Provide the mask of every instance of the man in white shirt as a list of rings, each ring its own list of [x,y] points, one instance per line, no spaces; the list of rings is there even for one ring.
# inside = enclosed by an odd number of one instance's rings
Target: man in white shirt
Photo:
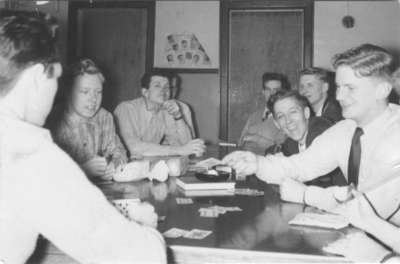
[[[57,80],[62,71],[61,65],[57,62],[54,35],[46,17],[36,12],[28,12],[1,10],[0,15],[0,263],[25,263],[35,248],[37,239],[40,234],[48,239],[63,251],[78,261],[84,263],[141,263],[145,262],[166,263],[165,245],[161,235],[153,228],[156,224],[156,216],[152,207],[145,203],[134,211],[129,210],[129,217],[139,222],[130,221],[117,211],[106,199],[99,189],[90,183],[78,165],[73,162],[71,158],[53,143],[49,131],[41,127],[50,111],[57,89]]]
[[[343,115],[346,119],[337,123],[314,140],[310,147],[303,152],[289,157],[281,157],[272,155],[265,157],[257,156],[248,152],[235,152],[225,157],[223,161],[233,167],[238,174],[245,175],[256,174],[259,178],[268,182],[281,184],[281,195],[282,199],[294,202],[303,202],[323,209],[330,210],[338,205],[336,194],[339,190],[344,190],[336,186],[325,189],[313,186],[306,187],[302,182],[311,180],[319,176],[327,173],[339,166],[348,182],[353,182],[358,190],[362,191],[378,184],[388,177],[400,172],[400,106],[387,103],[392,87],[390,78],[392,65],[392,56],[383,48],[369,44],[364,44],[334,56],[334,66],[336,70],[336,83],[338,87],[336,97],[343,109]],[[356,160],[351,152],[358,153],[358,173],[353,173],[356,166],[354,162],[349,163],[349,159]],[[353,145],[362,151],[351,151]],[[358,144],[351,144],[355,142],[358,134]],[[362,135],[354,131],[363,131]],[[388,217],[388,215],[381,215],[381,217]]]

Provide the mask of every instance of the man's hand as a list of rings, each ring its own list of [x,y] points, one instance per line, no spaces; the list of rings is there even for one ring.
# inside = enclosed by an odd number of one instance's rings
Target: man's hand
[[[376,225],[375,223],[382,221],[375,213],[373,209],[368,202],[364,196],[359,192],[353,190],[353,194],[355,198],[340,206],[335,211],[340,214],[346,217],[350,223],[354,226],[364,230],[368,232],[373,232]]]
[[[127,207],[128,213],[128,215],[130,219],[144,225],[149,226],[155,228],[157,227],[157,220],[158,216],[155,212],[154,207],[150,204],[146,202],[141,202],[143,203],[135,203],[129,204],[128,209]]]
[[[96,156],[95,157],[86,162],[82,164],[81,163],[81,167],[88,176],[97,177],[101,177],[105,175],[107,166],[107,162],[105,158],[104,157]]]
[[[183,156],[190,156],[188,155],[195,154],[197,158],[198,157],[202,156],[205,151],[206,147],[204,141],[201,139],[193,139],[184,145],[180,147],[180,149],[179,154]]]
[[[323,250],[330,253],[342,255],[351,260],[355,262],[374,263],[379,263],[379,261],[383,259],[385,255],[389,253],[384,247],[370,238],[363,232],[353,232],[338,240],[324,247]]]
[[[100,177],[102,180],[107,181],[112,180],[113,177],[116,171],[115,168],[114,164],[111,162],[107,165],[106,170],[104,175]]]
[[[182,113],[180,108],[176,101],[172,99],[170,100],[168,100],[163,103],[163,107],[165,108],[168,113],[176,119],[178,119],[182,117]]]
[[[257,157],[254,153],[246,151],[236,151],[234,152],[229,154],[223,158],[222,162],[227,165],[236,170],[236,176],[240,178],[244,176],[250,175],[256,173],[258,169],[258,162]]]
[[[290,202],[300,203],[304,203],[304,197],[305,191],[307,187],[306,185],[293,179],[289,178],[285,178],[280,185],[280,195],[282,200]]]

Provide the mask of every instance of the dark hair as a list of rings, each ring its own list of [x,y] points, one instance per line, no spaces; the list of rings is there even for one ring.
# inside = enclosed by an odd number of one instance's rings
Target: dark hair
[[[141,79],[141,87],[147,89],[149,88],[150,82],[152,77],[155,76],[165,77],[166,78],[167,78],[169,82],[170,80],[171,73],[165,70],[162,70],[154,69],[144,73]]]
[[[309,105],[307,98],[299,94],[298,91],[290,90],[280,90],[270,97],[267,103],[268,110],[269,109],[272,113],[275,118],[275,112],[274,107],[277,102],[287,98],[291,98],[295,100],[303,109],[310,106]]]
[[[52,64],[58,61],[55,39],[55,28],[54,19],[47,15],[37,12],[2,10],[0,12],[0,95],[6,95],[12,88],[11,83],[17,78],[22,71],[31,66],[38,63],[43,64],[49,77],[53,76],[53,69]]]
[[[290,90],[290,84],[286,76],[280,73],[270,72],[265,72],[262,76],[262,85],[263,89],[264,87],[265,82],[270,81],[276,80],[281,82],[282,89],[286,90]]]
[[[393,58],[391,54],[387,51],[381,47],[370,44],[362,44],[362,45],[349,49],[342,53],[336,54],[333,58],[333,66],[336,70],[340,66],[344,65],[352,68],[357,76],[368,77],[370,76],[383,78],[390,81],[393,65]]]
[[[316,67],[309,67],[301,70],[299,74],[300,74],[300,77],[306,75],[313,75],[319,78],[320,80],[329,84],[330,82],[328,71],[322,68]]]

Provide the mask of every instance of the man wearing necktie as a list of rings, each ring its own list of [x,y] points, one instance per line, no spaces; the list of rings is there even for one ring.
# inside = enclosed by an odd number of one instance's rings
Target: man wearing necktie
[[[336,80],[337,90],[336,97],[342,108],[345,120],[340,121],[316,138],[308,149],[298,154],[287,157],[272,155],[264,157],[247,152],[234,152],[225,157],[223,161],[234,168],[239,175],[246,175],[255,174],[261,179],[267,182],[280,184],[281,190],[281,199],[293,202],[305,203],[326,210],[331,210],[337,206],[339,193],[346,192],[348,188],[335,186],[326,189],[314,186],[306,186],[302,183],[325,174],[339,167],[345,176],[348,183],[352,183],[358,191],[363,192],[380,185],[384,181],[393,176],[397,177],[396,173],[400,175],[400,106],[388,103],[388,97],[392,89],[391,78],[393,60],[391,55],[383,48],[369,44],[364,44],[336,55],[333,59],[333,65],[336,71]],[[393,198],[387,199],[385,203],[377,201],[383,197],[371,198],[372,203],[379,204],[375,209],[385,218],[390,217],[398,206]],[[388,190],[390,194],[397,195],[396,188]]]

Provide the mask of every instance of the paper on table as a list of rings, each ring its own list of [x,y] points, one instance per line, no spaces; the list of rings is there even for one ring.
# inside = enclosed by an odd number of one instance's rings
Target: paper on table
[[[293,219],[289,221],[289,224],[294,225],[298,225],[311,226],[327,228],[336,229],[340,229],[345,227],[349,225],[349,222],[343,216],[326,213],[298,213]]]

